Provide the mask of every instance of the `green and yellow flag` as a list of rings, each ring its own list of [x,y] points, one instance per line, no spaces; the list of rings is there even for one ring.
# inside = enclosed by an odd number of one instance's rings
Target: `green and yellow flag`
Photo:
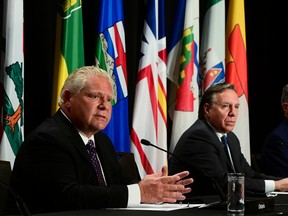
[[[84,51],[83,32],[82,9],[82,0],[74,0],[70,1],[62,0],[57,0],[58,5],[56,32],[55,60],[54,69],[53,89],[52,102],[52,113],[53,115],[58,108],[57,100],[64,82],[70,72],[84,65]]]

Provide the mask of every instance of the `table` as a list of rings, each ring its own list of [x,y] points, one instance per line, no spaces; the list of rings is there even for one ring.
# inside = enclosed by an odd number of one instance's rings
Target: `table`
[[[170,211],[151,211],[127,210],[118,210],[96,209],[92,209],[72,211],[52,213],[38,214],[35,216],[91,216],[103,216],[101,215],[110,216],[157,216],[180,216],[178,215],[185,216],[189,216],[193,215],[198,216],[207,216],[211,215],[216,216],[237,216],[235,215],[227,214],[226,205],[221,205],[214,208],[201,208],[203,209],[193,208],[185,209]],[[270,198],[274,200],[274,211],[265,213],[257,214],[244,214],[247,215],[257,215],[261,216],[280,215],[288,215],[288,195],[279,195],[273,198]],[[218,197],[209,196],[205,197],[201,197],[205,202],[210,202],[217,201]],[[257,197],[252,199],[258,199]]]

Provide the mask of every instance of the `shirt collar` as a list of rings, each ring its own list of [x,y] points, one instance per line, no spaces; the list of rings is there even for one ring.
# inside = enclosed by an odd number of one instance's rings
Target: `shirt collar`
[[[89,138],[82,133],[82,132],[78,130],[78,132],[84,143],[85,144],[87,144],[89,139],[90,140],[92,140],[95,144],[94,136],[92,136]]]
[[[221,133],[216,131],[214,127],[210,124],[211,123],[207,121],[207,122],[211,127],[212,128],[219,139],[221,142],[221,138],[223,135],[227,135],[226,136],[228,135],[224,133],[224,134]]]
[[[223,134],[218,132],[215,132],[221,142],[221,137],[224,135],[228,136],[226,135],[228,134]]]

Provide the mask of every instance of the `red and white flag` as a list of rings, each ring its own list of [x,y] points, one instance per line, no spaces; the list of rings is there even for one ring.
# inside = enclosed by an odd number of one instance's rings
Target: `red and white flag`
[[[166,90],[166,46],[165,23],[165,0],[148,0],[147,3],[142,42],[141,47],[141,57],[139,63],[134,104],[131,136],[131,150],[134,154],[135,158],[141,177],[158,171],[163,165],[167,165],[167,153],[150,146],[141,145],[141,139],[145,139],[157,146],[166,150],[167,150],[167,113]]]

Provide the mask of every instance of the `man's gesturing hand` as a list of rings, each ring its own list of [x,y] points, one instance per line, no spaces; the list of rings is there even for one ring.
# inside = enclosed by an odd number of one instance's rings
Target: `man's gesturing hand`
[[[189,171],[184,171],[171,176],[167,176],[168,171],[166,166],[163,166],[161,170],[156,173],[145,176],[139,183],[141,194],[141,203],[149,203],[166,202],[173,203],[179,200],[183,200],[186,198],[183,194],[191,192],[192,189],[189,187],[185,187],[193,182],[192,178],[182,179],[189,175]]]

